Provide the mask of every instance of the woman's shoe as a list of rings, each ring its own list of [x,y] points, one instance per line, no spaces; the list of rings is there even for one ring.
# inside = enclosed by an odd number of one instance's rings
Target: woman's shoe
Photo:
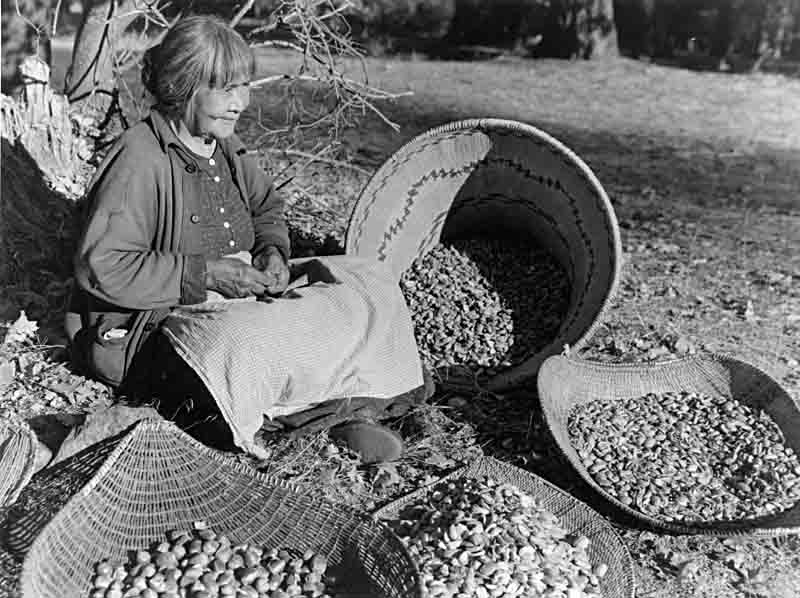
[[[330,438],[343,441],[350,449],[359,454],[364,464],[379,463],[393,461],[401,457],[404,450],[404,442],[401,436],[389,428],[374,423],[363,421],[350,421],[331,428],[328,433]]]

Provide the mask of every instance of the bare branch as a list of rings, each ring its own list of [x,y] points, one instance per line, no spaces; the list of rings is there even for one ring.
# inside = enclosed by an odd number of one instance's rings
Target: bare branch
[[[57,35],[57,28],[62,2],[62,0],[57,0],[53,15],[52,31],[51,36],[54,37]]]
[[[265,153],[271,153],[279,155],[291,155],[304,158],[307,158],[307,162],[300,170],[315,162],[319,162],[339,167],[346,168],[367,176],[371,176],[371,172],[367,170],[348,162],[322,157],[328,151],[326,149],[316,154],[297,150],[285,149],[265,149]]]
[[[231,20],[230,23],[230,27],[236,27],[241,20],[252,8],[256,0],[247,0],[247,1]]]
[[[296,44],[287,41],[281,40],[266,40],[268,41],[259,42],[251,44],[251,48],[269,48],[290,49],[302,53],[304,52],[304,49]]]
[[[35,24],[22,13],[19,3],[19,0],[15,0],[15,7],[17,15],[30,27],[36,32],[36,42],[38,46],[42,31],[40,27]]]

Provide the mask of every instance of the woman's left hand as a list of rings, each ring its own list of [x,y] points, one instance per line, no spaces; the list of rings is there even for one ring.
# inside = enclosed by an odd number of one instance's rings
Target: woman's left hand
[[[254,258],[253,266],[267,275],[274,280],[267,288],[268,294],[275,295],[280,295],[285,291],[289,283],[290,277],[290,272],[288,264],[279,250],[275,247],[270,247]]]

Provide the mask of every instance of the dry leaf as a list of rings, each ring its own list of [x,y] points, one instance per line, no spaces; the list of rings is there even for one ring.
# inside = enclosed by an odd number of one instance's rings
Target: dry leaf
[[[401,478],[394,463],[381,463],[376,466],[376,473],[374,481],[375,488],[383,489],[401,482]]]
[[[700,561],[692,559],[681,564],[678,569],[678,579],[681,581],[687,581],[697,574],[701,566]]]
[[[20,343],[32,338],[38,329],[38,324],[34,321],[30,321],[27,317],[24,309],[16,320],[7,331],[4,340],[4,344]]]
[[[745,310],[743,315],[745,320],[749,322],[753,322],[757,319],[752,301],[748,300],[746,306]]]

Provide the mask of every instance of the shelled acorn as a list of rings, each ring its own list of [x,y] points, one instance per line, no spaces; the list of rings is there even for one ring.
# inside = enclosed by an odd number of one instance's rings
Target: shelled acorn
[[[599,598],[600,579],[607,574],[607,564],[591,562],[587,553],[591,541],[585,536],[569,536],[554,515],[542,507],[536,499],[514,486],[485,476],[480,478],[462,477],[439,483],[417,500],[405,506],[395,519],[388,522],[404,543],[420,568],[423,581],[429,596],[445,598],[475,598],[545,596],[552,598]]]
[[[165,541],[156,544],[149,550],[138,550],[127,564],[113,564],[106,559],[96,564],[90,598],[286,598],[294,597],[331,598],[325,584],[333,581],[327,573],[327,558],[308,549],[303,555],[284,549],[268,549],[245,543],[234,545],[226,535],[216,533],[199,521],[192,530],[174,530],[167,533]]]
[[[532,244],[519,241],[490,239],[470,239],[438,244],[423,256],[416,259],[401,278],[400,285],[411,313],[420,352],[427,365],[434,368],[458,365],[500,369],[508,366],[539,350],[555,338],[569,302],[570,286],[566,272],[550,253]]]
[[[773,514],[791,508],[800,498],[800,460],[795,452],[785,444],[781,430],[765,412],[751,408],[733,399],[694,392],[668,392],[615,401],[594,401],[578,406],[569,414],[568,429],[572,444],[589,473],[602,488],[622,503],[651,517],[670,522],[685,522],[736,520]]]

